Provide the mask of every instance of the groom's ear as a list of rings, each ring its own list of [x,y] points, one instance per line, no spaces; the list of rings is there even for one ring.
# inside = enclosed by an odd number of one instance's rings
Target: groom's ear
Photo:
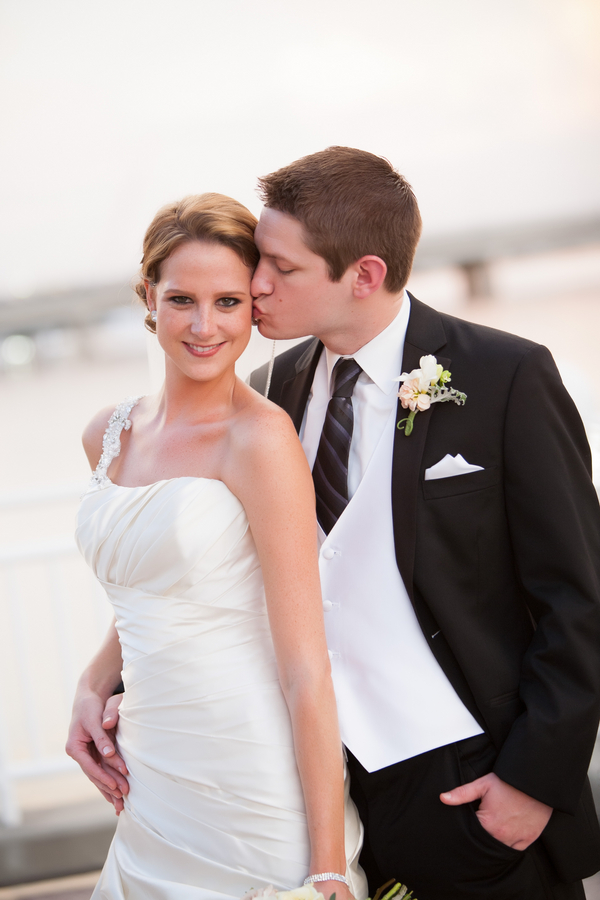
[[[358,299],[364,299],[381,288],[384,282],[387,272],[387,265],[380,257],[372,255],[366,255],[358,260],[350,267],[353,271],[353,294]]]

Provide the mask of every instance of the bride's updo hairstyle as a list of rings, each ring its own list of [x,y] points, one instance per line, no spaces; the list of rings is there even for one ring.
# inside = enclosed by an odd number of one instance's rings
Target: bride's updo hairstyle
[[[193,195],[162,207],[155,216],[144,237],[140,278],[135,287],[135,291],[148,309],[144,280],[156,285],[160,278],[160,265],[172,254],[175,249],[186,242],[199,241],[224,245],[234,251],[246,266],[254,270],[260,258],[254,240],[254,231],[258,220],[249,210],[234,199],[218,193],[205,193],[200,195]],[[145,328],[155,333],[156,327],[149,314],[145,318]]]

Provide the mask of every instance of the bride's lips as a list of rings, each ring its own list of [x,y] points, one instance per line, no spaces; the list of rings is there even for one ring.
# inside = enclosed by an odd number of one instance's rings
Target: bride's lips
[[[221,348],[225,342],[221,342],[216,344],[206,345],[193,344],[188,342],[183,342],[184,345],[191,354],[197,357],[205,357],[214,356]]]

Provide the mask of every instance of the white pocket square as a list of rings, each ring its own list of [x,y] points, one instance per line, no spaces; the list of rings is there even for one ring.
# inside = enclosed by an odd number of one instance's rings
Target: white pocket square
[[[424,480],[431,480],[445,478],[483,470],[483,467],[467,463],[460,453],[453,457],[449,453],[445,457],[433,466],[425,470],[424,476]]]

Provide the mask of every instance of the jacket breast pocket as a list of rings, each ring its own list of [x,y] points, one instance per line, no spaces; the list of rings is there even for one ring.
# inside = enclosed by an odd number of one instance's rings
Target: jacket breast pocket
[[[422,482],[424,496],[425,500],[450,497],[486,489],[498,483],[501,477],[500,467],[494,466],[478,471],[445,478],[428,480]]]

